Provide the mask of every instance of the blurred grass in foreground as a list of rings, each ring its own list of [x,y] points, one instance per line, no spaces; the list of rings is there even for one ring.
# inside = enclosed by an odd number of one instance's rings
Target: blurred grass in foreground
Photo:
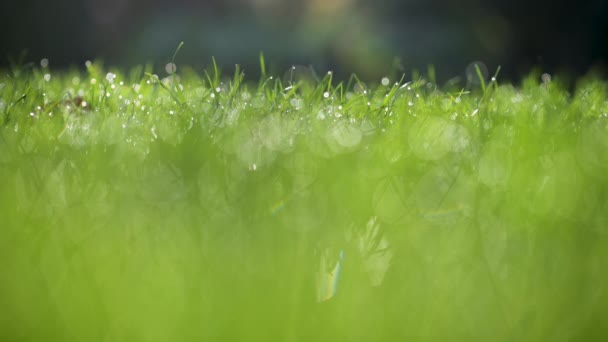
[[[297,67],[279,79],[264,75],[258,85],[244,84],[239,70],[232,79],[222,79],[220,70],[209,69],[205,77],[185,68],[162,79],[142,67],[125,74],[89,63],[87,73],[16,70],[0,77],[0,218],[0,340],[22,341],[361,340],[593,341],[607,338],[608,296],[608,119],[607,84],[586,78],[571,95],[556,82],[532,76],[517,88],[492,82],[472,92],[441,90],[424,77],[410,83],[388,79],[368,86],[354,77],[347,83],[334,83],[331,72],[318,80]],[[341,269],[334,296],[318,286],[338,262]]]

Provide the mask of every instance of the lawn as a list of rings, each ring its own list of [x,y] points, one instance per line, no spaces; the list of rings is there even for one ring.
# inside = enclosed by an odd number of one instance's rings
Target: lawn
[[[502,84],[499,76],[484,78],[479,69],[460,85],[436,86],[433,70],[412,76],[390,75],[380,80],[336,79],[330,71],[319,75],[304,67],[294,67],[282,75],[269,75],[261,58],[261,79],[251,82],[238,67],[232,77],[212,63],[205,71],[169,64],[160,71],[146,65],[125,72],[89,62],[81,70],[54,70],[44,60],[41,66],[22,65],[0,73],[0,341],[398,341],[593,341],[608,338],[608,120],[608,84],[593,77],[583,77],[571,91],[558,78],[534,72],[519,85]]]

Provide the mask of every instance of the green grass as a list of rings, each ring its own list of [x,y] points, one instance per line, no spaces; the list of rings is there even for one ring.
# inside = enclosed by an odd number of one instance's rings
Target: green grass
[[[316,78],[297,68],[278,78],[269,77],[262,58],[262,79],[248,84],[238,68],[233,77],[225,78],[215,63],[205,72],[180,67],[176,74],[159,79],[150,67],[139,67],[125,73],[90,63],[86,73],[22,67],[2,72],[0,80],[0,340],[5,341],[370,341],[374,340],[499,341],[593,341],[607,338],[608,296],[608,84],[592,78],[582,79],[571,94],[556,79],[542,83],[539,75],[532,75],[517,87],[491,80],[481,83],[482,89],[445,89],[431,84],[435,71],[409,82],[402,78],[365,83],[355,77],[339,84],[330,73]]]

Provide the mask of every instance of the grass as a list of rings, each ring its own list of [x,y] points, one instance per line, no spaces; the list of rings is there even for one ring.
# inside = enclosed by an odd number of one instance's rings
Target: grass
[[[215,63],[203,73],[182,66],[176,73],[159,78],[150,67],[138,67],[124,73],[89,62],[85,72],[22,67],[1,72],[0,91],[0,339],[6,341],[186,341],[200,340],[297,341],[352,340],[543,341],[604,340],[608,335],[605,320],[608,314],[608,110],[607,83],[588,76],[570,94],[558,80],[533,74],[517,87],[493,79],[480,84],[483,89],[441,88],[432,83],[434,70],[407,83],[405,77],[366,84],[354,76],[341,84],[329,73],[318,77],[305,68],[294,68],[281,77],[268,76],[262,57],[262,77],[258,83],[246,82],[240,69],[227,79]]]

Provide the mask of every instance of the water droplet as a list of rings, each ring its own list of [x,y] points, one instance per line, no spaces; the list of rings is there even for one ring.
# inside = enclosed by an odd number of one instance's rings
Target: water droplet
[[[330,95],[329,92],[324,92],[323,97],[327,99],[327,97],[328,99]]]
[[[541,76],[541,79],[542,81],[545,85],[551,82],[551,75],[547,73],[543,73]]]
[[[385,77],[381,79],[381,84],[384,86],[388,86],[390,82],[389,78]]]
[[[220,87],[216,87],[215,90],[218,94],[219,93],[221,92],[221,88]]]
[[[168,72],[166,73],[171,75],[174,74],[176,72],[177,68],[176,64],[171,62],[172,63],[167,63],[165,67],[165,71]]]
[[[88,69],[89,68],[92,66],[92,62],[90,60],[86,60],[88,61],[85,61],[85,65]]]
[[[49,64],[49,60],[47,58],[43,58],[40,62],[41,67],[43,68],[47,68]]]
[[[316,76],[311,66],[307,66],[297,65],[293,66],[284,73],[282,80],[284,85],[290,85],[301,84],[311,86],[316,83]]]
[[[113,83],[116,78],[116,75],[113,73],[110,72],[106,74],[106,80],[111,83]]]
[[[480,85],[483,79],[484,83],[488,76],[488,70],[485,64],[479,61],[476,61],[471,63],[466,67],[465,71],[466,77],[468,84],[473,85]],[[481,75],[478,76],[478,70]]]
[[[169,113],[169,115],[174,115],[174,111],[172,110],[170,110]]]
[[[81,104],[81,106],[86,108],[88,105],[89,104],[85,101],[82,101]]]
[[[408,107],[409,105],[410,107],[414,105],[415,104],[411,101],[409,101],[408,103]]]
[[[304,106],[304,101],[303,99],[299,99],[293,98],[295,99],[291,99],[290,102],[291,106],[295,108],[293,109],[299,110],[303,108]]]
[[[94,85],[95,84],[97,83],[97,80],[94,78],[93,77],[90,81],[90,83]]]
[[[51,79],[51,74],[47,74],[49,73],[45,74],[43,78],[44,78],[45,81],[49,82]]]

